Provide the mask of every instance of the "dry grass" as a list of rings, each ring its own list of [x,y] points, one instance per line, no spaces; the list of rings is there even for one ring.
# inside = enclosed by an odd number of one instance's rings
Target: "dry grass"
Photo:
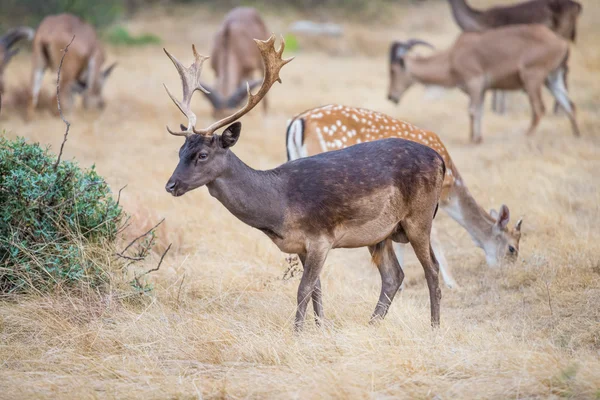
[[[456,90],[436,94],[415,86],[397,109],[387,102],[387,44],[392,38],[422,37],[443,48],[458,34],[444,2],[398,8],[398,22],[392,29],[381,26],[345,26],[370,49],[376,44],[381,52],[333,58],[316,51],[302,53],[282,72],[283,85],[275,85],[271,95],[272,112],[264,118],[258,110],[243,120],[245,130],[235,152],[255,168],[271,168],[285,161],[284,126],[288,117],[315,105],[336,102],[379,110],[439,133],[475,196],[486,209],[507,203],[514,217],[525,216],[519,263],[490,270],[464,230],[442,213],[438,218],[447,254],[461,289],[443,291],[441,330],[430,330],[428,296],[422,272],[414,259],[407,259],[407,288],[394,302],[386,321],[373,328],[366,323],[377,298],[381,281],[365,250],[339,250],[330,255],[323,274],[325,310],[331,326],[321,331],[308,322],[308,331],[297,337],[291,333],[298,279],[281,280],[285,267],[282,255],[266,237],[239,222],[202,188],[175,200],[162,188],[176,164],[179,141],[165,133],[164,124],[176,125],[182,119],[160,86],[163,81],[174,89],[179,83],[174,69],[160,48],[110,49],[110,58],[121,62],[107,88],[108,108],[102,115],[80,111],[68,118],[73,123],[65,157],[77,157],[83,165],[94,163],[115,190],[128,183],[126,207],[150,219],[166,217],[180,250],[169,255],[161,270],[147,278],[156,286],[151,296],[123,299],[113,294],[80,296],[59,294],[0,302],[0,398],[192,398],[199,397],[388,398],[600,398],[600,208],[598,101],[600,65],[596,0],[585,0],[580,39],[572,54],[571,92],[578,106],[583,138],[573,139],[566,117],[547,115],[535,137],[524,137],[530,114],[523,94],[513,94],[509,116],[485,114],[483,145],[467,145],[467,98]],[[132,32],[154,29],[174,55],[189,61],[191,41],[206,53],[219,16],[188,8],[165,15],[153,10],[128,24]],[[9,133],[59,146],[63,129],[62,122],[46,113],[27,125],[16,115],[2,115],[1,124]],[[7,75],[17,81],[27,78],[29,66],[23,54],[10,65]],[[199,98],[195,103],[201,121],[209,121],[208,105]],[[267,16],[271,30],[282,31],[289,20]],[[492,1],[472,1],[482,6]]]

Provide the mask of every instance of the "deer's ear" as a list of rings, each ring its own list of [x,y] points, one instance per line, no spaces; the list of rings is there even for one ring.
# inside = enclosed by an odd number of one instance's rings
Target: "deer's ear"
[[[510,213],[508,208],[506,205],[502,205],[499,210],[497,219],[496,224],[497,227],[501,229],[505,229],[508,224],[510,217]]]
[[[221,136],[221,143],[223,148],[228,148],[234,145],[237,141],[240,135],[241,131],[241,122],[235,122],[225,129],[225,130]]]

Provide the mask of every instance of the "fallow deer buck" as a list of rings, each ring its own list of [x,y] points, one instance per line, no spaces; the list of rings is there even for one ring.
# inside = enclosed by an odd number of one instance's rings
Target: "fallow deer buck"
[[[475,10],[464,0],[449,0],[454,19],[461,29],[466,32],[480,32],[509,25],[528,24],[542,24],[568,40],[574,42],[576,38],[577,26],[577,21],[582,9],[581,3],[571,0],[532,0],[506,6],[498,6],[483,10]],[[504,97],[499,91],[494,91],[493,102],[493,110],[504,113]],[[555,112],[557,109],[558,103],[555,104]]]
[[[69,54],[65,57],[61,72],[60,89],[60,103],[62,108],[66,110],[71,109],[73,93],[83,92],[83,104],[85,108],[95,108],[102,109],[106,106],[102,94],[102,90],[108,77],[114,68],[116,63],[103,70],[102,69],[106,56],[102,45],[93,27],[78,17],[70,14],[60,14],[44,18],[40,24],[33,39],[31,85],[32,94],[27,113],[28,119],[31,119],[38,102],[44,73],[47,68],[57,71],[62,56],[62,52],[72,39],[73,41],[69,48]],[[58,109],[53,107],[54,111],[58,114]]]
[[[425,271],[430,296],[432,325],[439,326],[441,293],[438,281],[438,264],[430,245],[430,230],[437,207],[445,172],[444,160],[433,150],[420,144],[396,138],[363,144],[290,162],[268,171],[255,170],[245,164],[230,149],[240,137],[241,124],[235,121],[253,109],[276,81],[280,81],[279,70],[292,59],[281,59],[284,48],[283,37],[279,51],[274,48],[275,36],[266,41],[256,41],[265,66],[263,83],[255,96],[248,91],[247,104],[237,112],[214,123],[205,129],[196,129],[196,115],[189,109],[192,96],[196,90],[204,91],[199,81],[204,58],[194,51],[195,61],[188,69],[165,50],[180,74],[183,88],[183,98],[180,102],[167,90],[169,95],[188,120],[188,125],[179,132],[168,130],[171,134],[185,137],[185,142],[179,152],[179,163],[165,187],[168,192],[177,197],[202,185],[241,221],[264,232],[283,252],[298,254],[304,269],[297,296],[298,303],[295,321],[296,330],[302,328],[308,303],[311,298],[317,323],[323,319],[320,274],[329,251],[334,248],[368,247],[382,277],[382,290],[371,320],[383,318],[402,282],[404,274],[394,255],[392,241],[410,242]],[[214,132],[230,123],[220,136]]]
[[[237,7],[230,11],[226,16],[220,28],[215,35],[210,59],[211,66],[216,76],[216,83],[213,90],[202,81],[202,86],[208,90],[202,92],[213,106],[213,116],[217,118],[224,116],[238,108],[244,100],[246,95],[246,82],[249,82],[251,90],[261,84],[261,80],[252,78],[255,71],[264,72],[261,56],[252,39],[264,40],[269,37],[269,33],[264,22],[256,9],[249,7]],[[266,98],[263,102],[265,112],[267,109]]]
[[[504,260],[513,261],[518,257],[522,220],[518,221],[513,230],[508,227],[510,215],[508,207],[502,204],[499,212],[487,213],[471,195],[441,139],[434,133],[417,127],[405,121],[395,119],[384,114],[370,110],[339,105],[328,105],[322,107],[310,109],[292,118],[288,124],[286,140],[288,160],[292,160],[371,141],[393,137],[405,139],[425,145],[438,152],[444,160],[446,167],[446,172],[441,193],[440,206],[469,233],[476,245],[484,250],[487,264],[494,267]],[[441,244],[437,237],[436,229],[433,228],[431,238],[432,247],[440,266],[441,275],[448,287],[455,287],[456,283],[450,272]],[[394,249],[401,265],[403,258],[403,245],[397,244]]]
[[[512,90],[524,90],[529,98],[532,110],[532,121],[527,133],[532,135],[545,111],[540,89],[544,84],[567,114],[574,134],[579,137],[579,129],[576,122],[575,107],[569,97],[564,81],[564,75],[569,54],[568,43],[543,25],[516,25],[486,31],[482,33],[472,32],[462,33],[450,49],[428,56],[410,55],[410,50],[417,45],[434,46],[423,41],[412,39],[406,42],[393,42],[390,51],[390,82],[388,99],[397,104],[404,93],[414,82],[450,87],[458,87],[470,97],[469,113],[471,121],[471,141],[477,143],[482,142],[481,123],[485,93],[489,89]]]
[[[32,40],[34,34],[34,30],[28,27],[19,27],[8,30],[5,34],[0,37],[0,93],[4,93],[4,71],[10,60],[18,53],[19,49],[14,47],[18,42],[25,39]]]

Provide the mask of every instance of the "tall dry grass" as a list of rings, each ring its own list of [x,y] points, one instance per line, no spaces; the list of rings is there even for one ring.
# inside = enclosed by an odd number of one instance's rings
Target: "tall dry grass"
[[[127,183],[125,204],[130,212],[166,219],[181,248],[168,256],[160,270],[146,277],[155,287],[150,295],[123,298],[113,293],[75,296],[63,293],[14,299],[0,303],[0,398],[282,398],[591,398],[600,398],[600,213],[598,101],[600,64],[597,21],[600,11],[596,0],[586,0],[579,41],[572,51],[570,89],[578,108],[583,137],[574,139],[565,116],[546,115],[535,137],[524,136],[530,115],[524,95],[512,94],[508,116],[484,115],[484,143],[478,147],[468,144],[467,98],[458,91],[435,92],[415,86],[397,108],[387,102],[387,44],[395,38],[421,37],[443,49],[458,35],[445,2],[401,6],[394,26],[347,24],[345,29],[365,43],[345,57],[332,57],[319,50],[304,51],[282,71],[283,84],[273,87],[269,116],[256,111],[243,119],[244,130],[235,152],[255,168],[272,168],[285,161],[285,120],[309,107],[336,102],[383,111],[439,133],[475,197],[485,209],[507,203],[514,219],[524,216],[520,261],[491,270],[464,230],[442,213],[438,216],[441,236],[460,289],[443,291],[441,330],[430,330],[428,294],[421,270],[413,256],[406,262],[407,286],[395,301],[386,320],[374,328],[366,323],[379,293],[380,279],[365,250],[337,250],[329,257],[323,273],[325,313],[331,324],[321,331],[309,320],[307,331],[298,337],[291,333],[298,279],[282,280],[286,265],[278,249],[263,235],[239,222],[202,188],[175,200],[162,188],[176,164],[180,140],[169,136],[163,127],[183,120],[162,89],[162,81],[175,89],[179,83],[173,67],[160,48],[109,49],[110,58],[121,62],[107,88],[108,108],[103,114],[79,111],[69,116],[72,126],[65,157],[77,157],[83,165],[94,163],[116,190]],[[154,30],[172,53],[189,63],[192,41],[206,54],[221,15],[190,7],[165,13],[152,9],[128,24],[131,32]],[[11,136],[20,135],[58,147],[63,129],[62,122],[43,112],[29,125],[15,115],[3,115],[0,124]],[[27,79],[28,58],[21,54],[6,72],[11,80]],[[272,31],[283,31],[292,17],[265,16]],[[208,105],[198,96],[194,106],[202,123],[210,120]],[[480,7],[492,1],[471,1]]]

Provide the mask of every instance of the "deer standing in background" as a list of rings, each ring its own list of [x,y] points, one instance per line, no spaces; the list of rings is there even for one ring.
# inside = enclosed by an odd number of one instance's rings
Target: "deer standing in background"
[[[486,10],[476,10],[470,7],[465,0],[449,0],[455,21],[464,32],[480,32],[509,25],[526,24],[542,24],[566,39],[575,43],[577,21],[582,9],[581,3],[571,0],[533,0],[506,6],[493,7]],[[504,99],[500,92],[495,91],[492,104],[495,111],[504,113]],[[556,113],[558,103],[554,106]]]
[[[102,45],[93,27],[74,15],[68,14],[60,14],[44,18],[40,24],[33,39],[31,84],[32,96],[27,110],[28,119],[32,118],[34,111],[37,106],[44,73],[47,68],[57,71],[64,50],[71,40],[76,36],[69,48],[69,54],[65,58],[61,71],[60,90],[60,103],[63,110],[68,110],[72,107],[73,93],[83,92],[83,104],[85,108],[95,108],[102,109],[106,106],[102,94],[102,90],[108,77],[114,68],[116,63],[103,70],[102,69],[106,56]],[[52,108],[58,114],[57,106]]]
[[[252,39],[264,40],[269,37],[269,33],[264,22],[256,9],[248,7],[237,7],[227,14],[220,28],[214,37],[211,55],[211,66],[216,76],[216,83],[214,89],[202,82],[202,86],[208,90],[202,92],[210,102],[213,107],[213,117],[220,117],[228,114],[241,105],[246,95],[246,87],[245,82],[249,82],[251,89],[261,84],[261,80],[252,79],[255,71],[264,72],[261,56]],[[262,101],[265,111],[267,110],[267,103],[266,99]]]
[[[34,34],[34,30],[28,27],[19,27],[8,30],[4,35],[0,37],[0,93],[4,93],[4,78],[3,80],[4,71],[11,58],[18,53],[19,49],[14,47],[18,42],[25,39],[32,40]]]
[[[416,45],[434,46],[420,40],[410,40],[406,42],[393,42],[390,51],[390,82],[388,99],[397,104],[406,90],[415,82],[450,87],[458,87],[470,97],[469,113],[471,121],[471,141],[477,143],[482,142],[481,129],[481,121],[486,90],[492,89],[511,90],[524,90],[528,95],[532,110],[532,121],[527,133],[532,135],[545,111],[540,89],[545,85],[568,115],[574,135],[579,136],[575,113],[575,106],[569,98],[564,79],[569,52],[568,43],[543,25],[515,25],[479,33],[475,32],[462,33],[450,49],[428,56],[413,55],[408,52]]]
[[[510,214],[507,206],[501,205],[499,213],[494,211],[490,214],[480,207],[470,193],[443,143],[435,133],[418,128],[407,122],[395,119],[384,114],[370,110],[339,105],[329,105],[308,110],[294,117],[288,124],[286,141],[288,161],[375,140],[396,137],[416,142],[427,146],[438,152],[444,160],[446,167],[446,172],[441,193],[440,206],[469,233],[476,245],[485,251],[487,265],[495,266],[504,260],[515,261],[518,256],[522,220],[518,221],[513,229],[509,229],[508,225]],[[441,244],[434,228],[431,238],[432,247],[440,266],[441,275],[448,287],[455,287],[456,283],[450,272]],[[395,244],[396,254],[401,265],[403,258],[403,244]]]
[[[179,163],[165,187],[167,191],[176,197],[203,186],[242,222],[263,232],[284,252],[298,254],[304,268],[297,296],[296,329],[302,329],[308,302],[312,300],[317,324],[323,317],[320,274],[329,250],[336,248],[368,247],[381,274],[382,290],[371,320],[383,319],[405,276],[394,254],[392,241],[411,243],[424,269],[430,296],[432,325],[439,326],[441,293],[438,280],[438,263],[430,245],[430,235],[432,220],[436,212],[445,172],[444,160],[433,150],[425,146],[397,138],[358,145],[350,148],[293,161],[267,171],[254,170],[241,161],[230,149],[237,141],[241,132],[241,124],[235,121],[254,108],[266,94],[275,81],[280,81],[279,74],[281,68],[290,61],[281,59],[284,48],[283,38],[279,51],[274,48],[275,36],[266,41],[256,41],[265,64],[265,76],[256,96],[248,92],[247,104],[237,112],[214,123],[205,129],[196,129],[196,117],[189,107],[194,90],[204,90],[200,84],[201,65],[205,58],[197,54],[194,47],[195,61],[188,69],[165,50],[180,74],[183,87],[183,98],[180,102],[167,90],[171,98],[188,119],[188,125],[180,132],[174,132],[167,128],[171,134],[185,137],[185,141],[179,152]],[[229,125],[220,136],[215,130]]]

